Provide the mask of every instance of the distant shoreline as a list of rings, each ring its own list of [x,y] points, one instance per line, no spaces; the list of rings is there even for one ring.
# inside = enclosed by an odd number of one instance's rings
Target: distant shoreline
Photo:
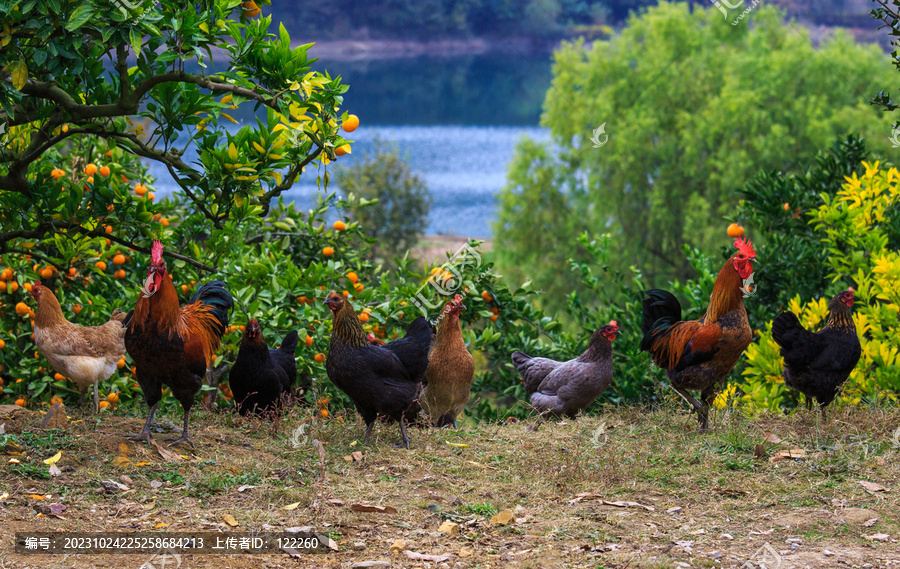
[[[338,41],[328,40],[316,41],[314,46],[309,49],[309,56],[339,61],[368,61],[380,59],[408,58],[426,56],[478,55],[488,53],[509,53],[518,54],[551,53],[562,40],[542,40],[524,37],[522,38],[507,38],[500,40],[480,38],[464,39],[442,39],[430,41],[398,40],[344,40]],[[310,42],[296,42],[295,47]]]

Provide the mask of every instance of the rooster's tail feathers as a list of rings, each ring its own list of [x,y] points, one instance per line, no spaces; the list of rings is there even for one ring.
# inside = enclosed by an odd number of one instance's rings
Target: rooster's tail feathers
[[[802,325],[796,315],[791,312],[785,312],[776,317],[773,321],[772,326],[772,331],[773,339],[783,348],[790,349],[797,337],[798,329],[802,329]]]
[[[279,349],[284,352],[289,353],[293,355],[295,352],[299,341],[299,337],[298,332],[295,330],[289,333],[285,336]]]
[[[680,321],[682,312],[680,304],[676,298],[668,291],[657,289],[646,291],[647,298],[643,300],[642,314],[643,318],[642,329],[643,337],[639,348],[645,351],[650,351],[655,339],[666,331],[674,324]]]
[[[212,312],[221,326],[223,333],[229,322],[229,314],[234,306],[234,300],[228,291],[224,282],[216,280],[206,283],[197,289],[190,299],[188,304],[192,304],[199,301],[212,307]]]

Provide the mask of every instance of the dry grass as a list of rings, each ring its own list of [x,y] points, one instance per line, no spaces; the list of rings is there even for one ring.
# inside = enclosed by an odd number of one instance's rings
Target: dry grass
[[[329,534],[339,545],[338,553],[295,560],[286,556],[186,556],[185,567],[340,567],[352,562],[385,559],[395,567],[425,567],[424,563],[388,552],[393,541],[403,539],[408,550],[432,554],[451,553],[446,567],[681,567],[739,567],[767,542],[785,558],[781,567],[900,566],[898,507],[900,503],[900,444],[893,439],[900,422],[900,409],[834,409],[825,423],[807,412],[749,420],[737,412],[718,412],[710,434],[697,434],[693,418],[681,409],[608,408],[604,414],[561,423],[520,423],[465,426],[458,431],[411,429],[412,451],[392,447],[398,436],[396,425],[378,425],[378,440],[368,448],[357,445],[363,426],[352,412],[337,412],[326,420],[312,420],[312,410],[295,409],[276,425],[198,411],[193,414],[194,453],[181,449],[190,460],[168,464],[148,446],[125,441],[119,434],[140,430],[141,419],[106,414],[99,420],[86,415],[66,431],[38,431],[39,414],[27,413],[0,420],[28,452],[16,456],[22,464],[0,466],[0,491],[11,494],[0,506],[4,529],[0,567],[138,567],[147,559],[128,556],[20,556],[11,553],[14,531],[80,530],[137,531],[165,523],[170,531],[228,531],[222,515],[233,514],[243,531],[309,525]],[[62,518],[38,517],[30,494],[50,494],[68,507]],[[114,495],[97,493],[99,482],[124,474],[133,479],[133,489]],[[42,460],[63,449],[62,476],[46,479]],[[399,515],[351,512],[351,502],[394,506]],[[490,516],[503,509],[513,509],[518,520],[508,526],[492,526]],[[776,452],[796,448],[807,451],[804,460],[769,461]],[[436,531],[445,519],[461,524],[462,533],[450,537]],[[156,439],[175,437],[179,416],[163,417],[168,433]],[[858,483],[862,480],[884,484],[889,492],[869,492]],[[651,508],[605,505],[601,500],[634,502]],[[125,448],[131,465],[117,467],[113,461]],[[762,445],[767,430],[785,442]],[[363,452],[362,462],[344,461],[353,450]],[[879,533],[891,535],[886,543],[865,538]],[[324,443],[325,461],[321,462],[315,439]],[[166,484],[152,490],[151,480]],[[573,502],[580,492],[591,496]],[[239,493],[241,485],[257,486]]]

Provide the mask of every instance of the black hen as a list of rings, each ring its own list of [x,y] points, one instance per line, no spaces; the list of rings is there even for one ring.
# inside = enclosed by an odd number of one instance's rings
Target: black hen
[[[370,343],[351,304],[341,296],[331,292],[324,302],[333,312],[333,329],[326,361],[326,371],[332,382],[350,397],[366,424],[365,443],[369,439],[376,418],[395,420],[399,422],[402,439],[401,444],[409,445],[405,422],[414,419],[420,410],[419,399],[422,389],[422,381],[415,381],[400,359],[390,350]]]
[[[426,373],[428,365],[428,354],[435,332],[435,328],[425,317],[419,316],[409,326],[404,337],[385,344],[384,348],[394,353],[404,366],[414,382],[426,384]]]
[[[826,406],[838,395],[841,386],[855,367],[861,356],[861,347],[851,315],[851,308],[855,300],[853,288],[835,295],[828,306],[830,311],[825,327],[818,332],[812,333],[803,328],[796,315],[790,312],[783,313],[774,320],[772,326],[773,337],[780,346],[785,365],[783,376],[785,384],[805,394],[808,408],[812,407],[812,397],[817,400],[824,418]]]
[[[295,353],[299,338],[297,331],[293,331],[286,335],[280,347],[276,349],[268,349],[256,319],[251,319],[246,327],[236,360],[230,371],[229,381],[239,413],[246,415],[252,412],[258,415],[278,411],[285,398],[289,398],[297,376]]]

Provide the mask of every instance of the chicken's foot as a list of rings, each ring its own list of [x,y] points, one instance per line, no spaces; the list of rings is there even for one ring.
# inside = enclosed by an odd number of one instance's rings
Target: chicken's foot
[[[409,444],[409,439],[406,428],[405,420],[401,417],[399,422],[401,434],[401,441],[395,446],[400,447],[405,444],[408,451],[410,447]]]
[[[179,444],[185,443],[189,444],[194,449],[194,444],[189,437],[189,408],[186,408],[184,413],[183,428],[183,432],[182,436],[176,439],[169,441],[169,446],[173,446]]]
[[[692,406],[695,412],[697,413],[700,424],[700,432],[707,432],[708,428],[708,412],[709,408],[708,405],[701,403],[685,390],[680,389],[672,386],[673,389]]]
[[[149,444],[151,439],[150,430],[150,426],[154,417],[158,404],[158,402],[150,408],[145,425],[141,432],[142,433],[131,435],[124,435],[126,439],[138,441],[143,440]]]
[[[372,422],[367,424],[363,443],[367,445],[372,431],[374,426],[374,421]]]

